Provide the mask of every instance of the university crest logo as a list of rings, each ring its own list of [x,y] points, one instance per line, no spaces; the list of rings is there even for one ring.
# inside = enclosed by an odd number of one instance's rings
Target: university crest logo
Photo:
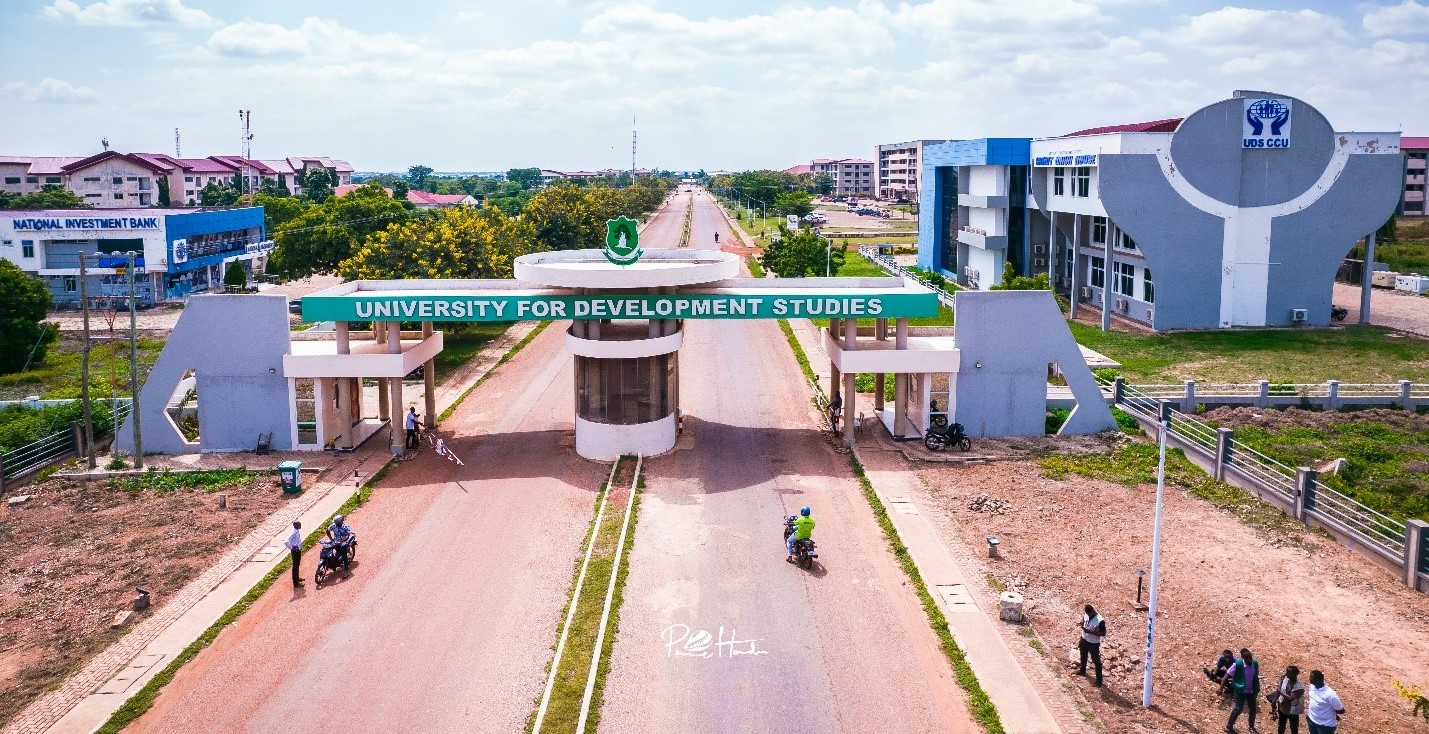
[[[643,253],[638,244],[638,223],[622,215],[618,219],[607,220],[607,229],[606,246],[602,251],[607,260],[614,264],[621,266],[628,266],[639,260]]]

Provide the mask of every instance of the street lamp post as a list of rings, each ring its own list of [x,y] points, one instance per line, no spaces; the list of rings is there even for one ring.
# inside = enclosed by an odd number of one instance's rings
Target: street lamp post
[[[134,469],[143,469],[143,452],[140,422],[138,368],[136,314],[136,294],[135,271],[137,256],[135,251],[127,251],[127,268],[129,295],[131,379],[131,400],[129,417],[133,431],[134,453]],[[117,434],[118,423],[114,426]]]
[[[1158,608],[1159,562],[1165,476],[1166,443],[1170,425],[1170,405],[1162,400],[1160,404],[1160,420],[1156,501],[1154,511],[1150,589],[1149,593],[1144,674],[1143,681],[1142,704],[1145,709],[1152,705],[1155,626]]]

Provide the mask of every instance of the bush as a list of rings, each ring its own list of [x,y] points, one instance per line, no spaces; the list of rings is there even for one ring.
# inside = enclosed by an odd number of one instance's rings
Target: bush
[[[15,403],[0,409],[0,451],[8,451],[39,440],[45,437],[68,429],[71,422],[82,420],[82,404],[78,401],[33,409]],[[114,429],[109,401],[92,401],[92,418],[95,435],[107,434]]]
[[[247,286],[247,274],[240,262],[236,261],[230,262],[223,280],[225,286],[241,289]]]
[[[1062,408],[1053,408],[1046,411],[1045,426],[1045,433],[1048,435],[1053,435],[1057,433],[1070,415],[1071,410]]]
[[[28,275],[8,260],[0,259],[0,373],[19,372],[27,365],[43,361],[48,345],[57,339],[58,331],[43,321],[51,301],[49,291],[39,278]]]

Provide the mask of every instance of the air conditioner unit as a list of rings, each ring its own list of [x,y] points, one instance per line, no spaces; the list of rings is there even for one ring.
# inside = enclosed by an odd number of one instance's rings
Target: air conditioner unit
[[[1080,290],[1080,297],[1083,299],[1090,299],[1092,296],[1092,288],[1089,286],[1082,286]]]
[[[1300,308],[1291,309],[1291,319],[1292,323],[1305,323],[1308,319],[1308,309]]]
[[[1154,321],[1154,309],[1149,307],[1146,311],[1145,317],[1148,322]]]
[[[1044,244],[1035,244],[1033,250],[1035,255],[1046,255],[1048,251],[1048,246]]]
[[[1034,267],[1039,268],[1043,268],[1047,267],[1047,259],[1044,257],[1038,257],[1034,259]]]
[[[1124,298],[1116,298],[1114,304],[1116,309],[1124,312],[1128,310],[1129,306],[1128,300]]]

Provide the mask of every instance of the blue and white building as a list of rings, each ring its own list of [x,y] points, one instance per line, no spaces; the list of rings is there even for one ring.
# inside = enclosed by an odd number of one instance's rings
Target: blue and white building
[[[127,252],[136,252],[136,301],[142,305],[182,299],[191,293],[222,289],[222,278],[230,262],[239,261],[250,274],[263,269],[273,242],[266,237],[262,207],[196,210],[192,209],[24,210],[0,211],[0,256],[16,264],[21,270],[41,278],[49,286],[56,308],[79,304],[79,253],[97,255],[88,261],[86,289],[95,306],[128,301]]]
[[[1091,129],[1053,138],[956,141],[925,151],[919,244],[919,266],[946,274],[967,288],[988,289],[999,281],[1003,264],[1011,261],[1017,275],[1049,274],[1053,288],[1069,297],[1074,314],[1083,309],[1162,330],[1329,323],[1334,276],[1348,250],[1396,211],[1404,175],[1398,132],[1337,132],[1319,111],[1299,99],[1268,92],[1239,91],[1184,118]]]

